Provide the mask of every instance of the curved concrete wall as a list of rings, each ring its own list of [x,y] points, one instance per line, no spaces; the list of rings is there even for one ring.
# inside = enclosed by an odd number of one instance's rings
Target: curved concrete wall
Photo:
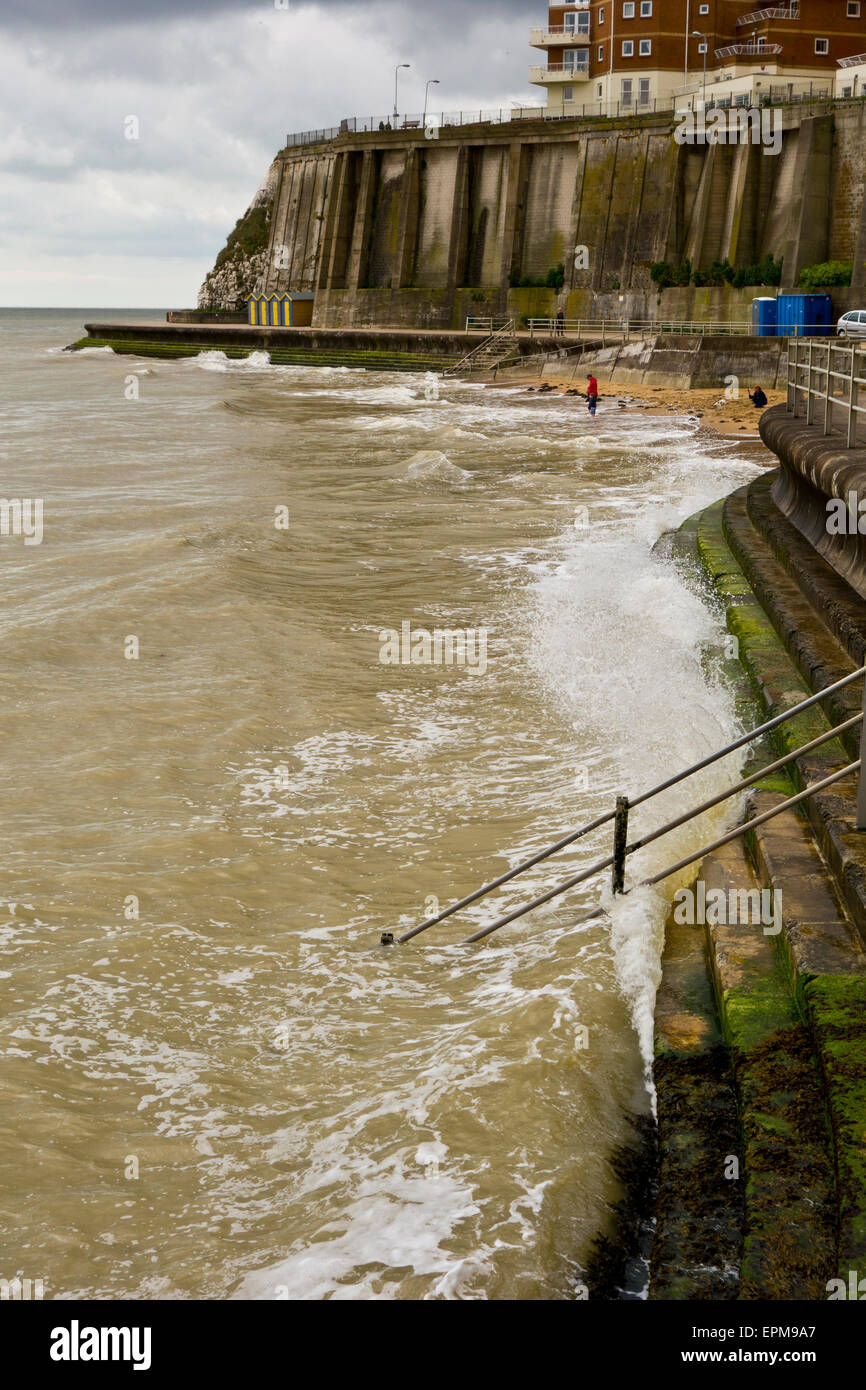
[[[866,500],[866,448],[846,449],[839,435],[824,436],[815,425],[807,426],[801,418],[795,419],[782,404],[765,412],[759,426],[762,440],[779,458],[781,470],[771,492],[776,505],[817,551],[862,597],[866,598],[866,534],[834,534],[828,527],[828,499],[839,499],[847,504],[850,493]]]

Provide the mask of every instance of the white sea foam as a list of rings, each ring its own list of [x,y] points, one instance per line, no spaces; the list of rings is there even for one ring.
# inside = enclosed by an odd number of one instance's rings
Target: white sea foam
[[[405,474],[409,479],[415,480],[434,481],[462,485],[472,476],[470,472],[461,468],[450,461],[445,453],[438,450],[430,450],[417,453],[409,458],[404,464]]]

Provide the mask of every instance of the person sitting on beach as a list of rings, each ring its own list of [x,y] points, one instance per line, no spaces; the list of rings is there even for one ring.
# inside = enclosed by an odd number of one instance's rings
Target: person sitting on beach
[[[768,398],[760,386],[754,386],[748,394],[751,401],[756,408],[764,408],[768,403]]]
[[[591,373],[587,375],[587,390],[586,394],[589,414],[595,417],[598,398],[598,385],[597,380]]]

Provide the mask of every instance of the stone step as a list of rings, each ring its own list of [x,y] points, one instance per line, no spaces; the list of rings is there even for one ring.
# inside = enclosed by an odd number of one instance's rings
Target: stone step
[[[742,1299],[788,1300],[821,1298],[835,1270],[836,1210],[832,1145],[821,1102],[821,1076],[812,1051],[811,1037],[799,1014],[786,969],[773,937],[774,925],[761,921],[760,890],[741,840],[735,840],[703,860],[699,875],[708,896],[706,938],[722,1027],[730,1049],[739,1101],[743,1170],[737,1179],[744,1187],[744,1225],[738,1296]],[[719,1181],[730,1180],[731,1160]],[[711,904],[725,905],[724,911],[713,911]]]
[[[775,715],[855,669],[847,650],[827,628],[756,531],[747,513],[747,490],[742,489],[724,503],[724,534],[731,547],[729,565],[743,564],[742,578],[762,600],[729,594],[728,625],[739,638],[742,659],[765,715]],[[851,776],[807,800],[804,810],[848,912],[862,937],[866,941],[866,835],[856,829],[857,776]],[[826,701],[829,720],[818,705],[784,725],[772,735],[780,752],[791,751],[861,709],[861,680]],[[856,730],[797,760],[790,770],[798,788],[821,779],[857,757],[859,741]],[[717,525],[717,513],[710,519],[703,524],[711,530]]]
[[[855,782],[853,778],[808,801],[808,816],[788,811],[749,835],[749,846],[761,885],[781,889],[783,930],[776,939],[820,1070],[820,1089],[812,1091],[799,1041],[794,1037],[779,1075],[800,1108],[800,1124],[812,1121],[815,1141],[820,1142],[820,1117],[826,1114],[832,1135],[837,1203],[837,1276],[847,1281],[849,1270],[866,1270],[866,972],[862,940],[866,899],[866,835],[854,829]],[[740,654],[765,713],[774,714],[811,692],[811,681],[820,689],[849,670],[861,654],[855,630],[861,619],[847,586],[821,562],[810,566],[807,580],[794,584],[791,573],[804,558],[796,554],[796,533],[773,514],[764,479],[724,503],[725,529],[732,551],[721,534],[719,506],[707,510],[698,523],[699,545],[727,608],[729,627],[741,637]],[[834,741],[818,754],[799,760],[791,772],[800,783],[813,780],[847,752]],[[791,721],[776,743],[793,748],[827,721],[812,712]],[[750,811],[764,810],[787,793],[782,780],[772,786],[761,784],[750,795]],[[859,706],[859,690],[827,704],[834,723]],[[774,623],[743,587],[739,558],[765,601]],[[773,530],[773,545],[764,542],[753,523],[762,518]],[[778,549],[790,541],[789,565],[783,564]]]
[[[654,1078],[656,1084],[659,1158],[655,1232],[650,1261],[650,1300],[736,1299],[742,1225],[742,1184],[721,1179],[729,1155],[739,1153],[737,1106],[728,1054],[719,1029],[708,973],[702,932],[668,919],[662,958],[662,977],[656,1000]]]

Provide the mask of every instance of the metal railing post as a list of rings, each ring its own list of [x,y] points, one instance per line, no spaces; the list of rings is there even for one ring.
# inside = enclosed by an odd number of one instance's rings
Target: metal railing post
[[[614,827],[614,841],[612,875],[612,890],[615,896],[624,893],[626,847],[628,834],[629,800],[626,796],[617,796]]]
[[[866,755],[866,721],[861,729],[860,754],[860,769],[858,779],[857,826],[858,830],[866,830],[866,763],[864,759]],[[864,680],[863,705],[864,711],[866,711],[866,680]]]
[[[824,405],[824,412],[823,433],[825,437],[830,433],[831,422],[830,415],[831,410],[832,370],[832,358],[833,348],[828,345],[826,349],[826,371]]]
[[[812,423],[813,410],[812,408],[813,402],[813,345],[812,340],[809,340],[808,350],[807,371],[806,404],[806,423],[809,427]]]
[[[847,446],[851,448],[855,447],[857,430],[857,408],[858,386],[856,363],[856,348],[852,345],[851,350],[851,363],[849,381]]]

